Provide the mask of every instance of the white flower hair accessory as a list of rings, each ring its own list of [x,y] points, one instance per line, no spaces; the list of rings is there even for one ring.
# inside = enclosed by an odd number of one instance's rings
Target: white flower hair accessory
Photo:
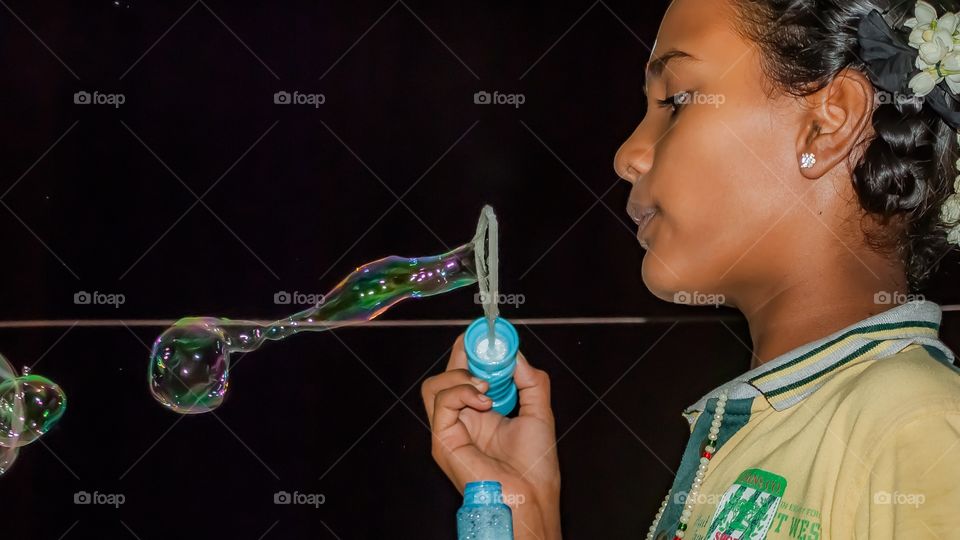
[[[953,185],[954,193],[949,196],[941,208],[941,221],[949,227],[948,232],[948,242],[960,246],[960,175],[956,175]],[[960,158],[955,162],[955,166],[960,172]],[[960,146],[960,131],[957,134],[957,142]]]
[[[917,0],[913,15],[902,24],[911,31],[907,34],[890,26],[884,17],[884,13],[875,9],[862,18],[858,27],[858,38],[861,49],[861,57],[867,66],[868,75],[875,86],[895,95],[912,95],[923,99],[923,104],[931,107],[952,129],[957,130],[957,142],[960,146],[960,111],[954,110],[960,101],[960,15],[949,11],[938,17],[936,10],[931,4],[923,0]],[[953,183],[953,192],[941,207],[940,219],[948,229],[947,241],[960,247],[960,173]],[[960,158],[955,162],[955,168],[960,172]]]
[[[919,51],[914,66],[921,71],[909,81],[909,86],[915,94],[922,97],[930,93],[936,85],[945,80],[950,90],[955,94],[960,93],[960,50],[955,50],[958,41],[957,28],[960,18],[956,13],[948,12],[938,18],[934,6],[922,0],[918,0],[914,12],[914,16],[905,21],[904,26],[912,29],[908,39],[909,45]]]

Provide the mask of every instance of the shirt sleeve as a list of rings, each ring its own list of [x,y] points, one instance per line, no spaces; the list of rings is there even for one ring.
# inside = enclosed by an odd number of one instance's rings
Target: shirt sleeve
[[[936,414],[926,415],[903,424],[892,433],[878,440],[876,459],[869,468],[867,480],[856,511],[855,526],[856,538],[874,540],[960,538],[960,411],[945,412],[941,410]]]

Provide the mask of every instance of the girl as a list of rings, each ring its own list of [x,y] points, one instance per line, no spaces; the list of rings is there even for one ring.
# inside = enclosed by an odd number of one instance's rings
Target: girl
[[[615,155],[615,171],[633,185],[627,209],[639,226],[638,238],[645,251],[642,281],[657,298],[680,303],[705,296],[742,311],[748,322],[753,345],[752,370],[708,393],[684,411],[692,432],[673,485],[646,538],[728,539],[960,538],[960,382],[952,351],[938,339],[941,310],[937,304],[912,297],[960,236],[957,170],[959,113],[953,96],[960,88],[960,38],[954,4],[885,0],[673,0],[664,17],[646,72],[647,115]],[[516,501],[513,526],[518,538],[560,539],[559,474],[548,376],[519,356],[515,379],[520,392],[519,416],[509,419],[489,410],[485,383],[470,378],[460,336],[445,372],[423,382],[422,394],[433,432],[433,458],[462,493],[466,481],[495,478]]]

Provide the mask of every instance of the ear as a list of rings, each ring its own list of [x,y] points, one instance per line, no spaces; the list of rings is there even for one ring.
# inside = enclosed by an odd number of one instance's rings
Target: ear
[[[824,88],[804,98],[807,106],[803,118],[802,128],[798,135],[796,155],[799,170],[806,178],[815,179],[821,177],[848,157],[870,125],[874,108],[875,87],[865,74],[857,69],[847,68],[842,71]],[[807,152],[815,154],[816,163],[810,168],[800,168],[800,156]]]

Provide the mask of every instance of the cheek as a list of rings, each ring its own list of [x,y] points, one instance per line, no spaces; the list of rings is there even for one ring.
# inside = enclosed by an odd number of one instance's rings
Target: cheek
[[[696,115],[692,114],[675,127],[668,141],[658,148],[654,192],[663,212],[658,218],[650,246],[643,262],[644,283],[657,296],[671,301],[675,291],[718,292],[723,285],[747,259],[754,246],[777,219],[778,201],[771,200],[781,184],[770,171],[779,170],[779,165],[765,165],[759,156],[772,156],[772,133],[757,130],[759,123],[746,118],[742,111],[700,106]]]

